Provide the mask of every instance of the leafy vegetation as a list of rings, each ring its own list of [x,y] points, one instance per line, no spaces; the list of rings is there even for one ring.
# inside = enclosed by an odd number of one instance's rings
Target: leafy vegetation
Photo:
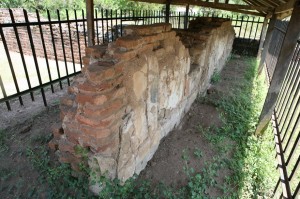
[[[1,8],[23,8],[31,10],[35,10],[36,9],[44,11],[48,9],[48,10],[65,9],[73,10],[74,9],[78,10],[81,9],[85,9],[85,0],[63,0],[65,1],[59,0],[1,0],[0,5]],[[110,9],[115,10],[120,9],[141,10],[141,9],[148,10],[146,9],[153,10],[158,10],[162,8],[162,5],[145,3],[135,2],[134,2],[127,0],[94,0],[94,4],[95,8],[102,9]]]

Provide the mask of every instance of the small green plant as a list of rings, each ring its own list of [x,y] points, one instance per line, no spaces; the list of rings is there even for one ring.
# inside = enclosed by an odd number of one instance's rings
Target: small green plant
[[[213,84],[215,84],[219,82],[221,78],[220,72],[216,70],[215,70],[212,75],[211,77],[211,81],[209,81]]]
[[[76,154],[81,156],[84,160],[87,160],[88,156],[88,152],[89,152],[88,148],[83,147],[79,145],[76,145],[74,148]]]
[[[194,153],[195,157],[200,158],[203,156],[202,151],[198,148],[196,147],[194,151]]]
[[[184,149],[182,152],[182,158],[184,161],[188,161],[190,158],[188,154],[188,149]]]
[[[87,173],[82,173],[76,177],[73,176],[73,171],[69,164],[55,164],[51,163],[50,159],[49,152],[45,146],[40,146],[32,148],[28,147],[26,151],[27,156],[31,162],[34,168],[36,168],[40,173],[39,181],[48,185],[44,190],[49,198],[75,198],[90,197],[92,196],[89,190],[89,182]]]

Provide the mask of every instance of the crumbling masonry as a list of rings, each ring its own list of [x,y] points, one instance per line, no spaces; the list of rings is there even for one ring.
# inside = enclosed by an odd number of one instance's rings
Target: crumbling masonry
[[[88,164],[95,176],[107,175],[111,178],[118,178],[124,181],[135,174],[140,174],[159,146],[160,140],[179,124],[183,116],[187,112],[199,93],[204,93],[209,85],[210,78],[215,70],[221,70],[231,51],[234,35],[234,31],[229,20],[213,18],[201,18],[191,22],[188,30],[173,31],[170,24],[158,24],[143,26],[125,26],[125,36],[106,46],[95,46],[87,49],[82,74],[75,78],[67,93],[61,100],[61,110],[62,128],[54,131],[54,138],[49,145],[57,151],[60,161],[70,163],[75,170],[80,160],[80,155],[76,153],[76,147],[87,148]]]

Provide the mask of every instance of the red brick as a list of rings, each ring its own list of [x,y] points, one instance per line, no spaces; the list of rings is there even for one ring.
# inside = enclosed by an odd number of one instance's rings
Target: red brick
[[[65,163],[79,163],[81,162],[81,158],[76,157],[76,156],[71,153],[67,152],[61,152],[59,156],[59,161]]]
[[[171,30],[171,24],[165,23],[160,23],[156,24],[140,26],[128,26],[124,28],[126,36],[127,35],[138,35],[142,36],[147,35],[151,35],[163,32],[166,32]]]
[[[94,48],[92,47],[87,47],[86,46],[85,51],[86,56],[90,56],[91,54],[94,50]]]
[[[115,71],[115,75],[117,76],[123,73],[125,69],[128,65],[130,63],[124,62],[119,62],[117,63],[116,63],[114,67]]]
[[[75,144],[64,139],[60,139],[58,142],[59,148],[60,151],[73,153],[74,154],[75,152],[74,147],[76,146]]]
[[[102,106],[100,110],[95,110],[95,107],[93,106],[88,106],[90,105],[85,106],[84,111],[84,115],[90,116],[93,117],[97,117],[104,118],[115,113],[119,110],[124,106],[123,101],[123,99],[118,99],[114,101],[113,101],[107,105],[103,107]]]
[[[136,57],[137,53],[136,50],[132,50],[130,51],[124,52],[120,51],[116,51],[114,55],[112,56],[115,58],[119,60],[120,61],[128,61]]]
[[[110,79],[114,77],[115,75],[115,69],[113,68],[109,68],[111,69],[108,69],[104,71],[104,75],[105,79]]]
[[[137,51],[139,51],[138,54],[142,54],[142,55],[147,53],[152,52],[154,47],[153,44],[149,44],[145,45],[141,48]]]
[[[82,59],[82,61],[84,66],[88,66],[90,62],[90,57],[88,56],[84,56]]]
[[[106,51],[102,50],[96,50],[92,52],[91,57],[95,59],[99,59],[103,57],[104,56]]]
[[[64,131],[62,127],[61,128],[61,124],[60,123],[59,127],[55,126],[52,127],[52,132],[53,136],[55,139],[59,139],[61,136],[62,135],[64,134]]]
[[[115,117],[117,116],[113,115],[108,118],[101,120],[95,118],[95,119],[88,117],[87,117],[80,115],[76,115],[75,119],[80,123],[86,125],[94,127],[101,129],[107,128],[111,126],[115,121],[116,123]]]
[[[172,39],[176,37],[176,32],[174,31],[169,31],[171,32],[166,32],[160,33],[162,39]]]
[[[144,41],[143,41],[142,37],[136,36],[124,36],[126,37],[121,37],[117,39],[115,43],[116,45],[117,46],[125,48],[128,50],[130,50],[138,48],[142,45],[143,45]]]
[[[74,101],[74,96],[70,95],[66,96],[65,96],[60,99],[60,104],[68,106],[72,106]]]
[[[145,42],[145,43],[149,44],[147,43],[153,43],[157,41],[164,39],[163,38],[161,34],[153,34],[155,35],[144,36],[143,39]]]
[[[92,139],[100,139],[109,137],[112,133],[112,132],[109,128],[103,129],[101,129],[97,128],[84,125],[80,125],[82,126],[78,129],[81,130],[83,134],[87,135]]]
[[[86,93],[90,93],[92,94],[96,93],[100,91],[98,87],[97,86],[92,84],[89,82],[85,82],[82,84],[78,85],[78,90],[79,88],[80,92]]]
[[[58,145],[56,141],[52,139],[48,144],[48,147],[53,151],[59,150],[58,149]]]
[[[78,93],[80,94],[77,94],[76,98],[76,102],[80,103],[81,104],[89,103],[92,104],[97,105],[101,105],[105,103],[106,101],[107,103],[107,97],[104,95],[96,95],[84,94]]]

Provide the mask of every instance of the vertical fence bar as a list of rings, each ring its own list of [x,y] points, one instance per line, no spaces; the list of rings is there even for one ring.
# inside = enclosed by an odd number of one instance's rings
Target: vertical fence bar
[[[246,21],[246,25],[244,33],[244,38],[246,38],[246,34],[248,26],[249,16],[248,16]]]
[[[115,10],[115,22],[116,26],[115,24],[116,28],[116,38],[120,37],[119,33],[118,20],[118,12],[119,11]],[[121,30],[122,32],[122,27]]]
[[[40,11],[36,10],[36,14],[39,25],[40,34],[43,48],[44,56],[46,63],[48,74],[48,75],[50,82],[52,82],[52,78],[49,64],[47,53],[46,47],[44,39],[43,30],[41,24],[39,12]],[[54,92],[53,83],[52,85],[51,83],[51,90],[53,94]]]
[[[85,20],[86,22],[84,11],[82,8],[82,16],[83,24],[84,34],[84,38],[85,46],[87,46],[87,38],[86,40],[87,34],[85,26]]]
[[[107,37],[107,42],[110,42],[109,35],[108,21],[108,11],[106,8],[105,12],[106,18],[105,17],[106,25],[106,32],[107,34],[106,33]]]
[[[0,26],[0,33],[2,40],[5,50],[9,64],[10,69],[13,79],[14,84],[17,92],[18,93],[20,92],[18,84],[15,73],[12,62],[11,58],[7,45],[6,40],[4,36],[3,30],[1,24]],[[22,106],[23,106],[23,101],[21,96],[19,96],[19,101]]]
[[[4,99],[7,97],[6,91],[4,86],[3,83],[1,75],[0,76],[0,87],[2,91]],[[11,107],[9,101],[5,101],[6,105],[8,110],[11,111]]]
[[[102,27],[101,25],[102,37],[102,42],[103,44],[105,40],[104,27],[104,18],[103,9],[101,9],[101,21]]]
[[[48,18],[50,31],[52,42],[53,50],[55,59],[57,72],[59,80],[60,78],[61,80],[61,77],[59,67],[57,55],[56,48],[55,39],[53,33],[53,29],[51,23],[51,17],[50,12],[51,11],[47,10],[47,14]],[[63,89],[62,84],[62,83],[63,82],[59,81],[60,88]]]
[[[258,17],[258,20],[257,20],[255,32],[254,39],[256,39],[258,28],[260,21],[260,17]],[[261,41],[261,36],[260,39]]]
[[[66,8],[67,23],[69,35],[69,39],[71,51],[71,56],[73,64],[73,68],[75,74],[76,71],[75,64],[74,53],[73,44],[71,31],[70,24],[69,13],[67,9]]]
[[[26,62],[24,56],[23,49],[21,44],[19,35],[18,30],[16,26],[13,26],[14,31],[18,46],[22,62],[24,71],[25,73],[27,84],[29,89],[31,89],[31,85],[28,73]],[[15,21],[13,13],[11,9],[9,9],[10,17],[13,25],[14,23],[15,25]],[[34,97],[33,92],[30,92],[31,100],[34,101]]]
[[[111,8],[110,13],[110,24],[111,32],[112,40],[113,42],[115,38],[114,37],[113,23],[113,11]]]
[[[120,10],[120,17],[121,31],[121,38],[123,35],[123,10]]]
[[[289,67],[287,71],[287,74],[283,82],[282,87],[283,88],[282,91],[279,96],[279,100],[277,100],[276,104],[276,108],[280,107],[284,101],[282,101],[283,99],[282,95],[286,96],[286,94],[287,90],[285,90],[289,87],[286,85],[289,85],[291,80],[291,78],[288,78],[290,75],[295,73],[296,67]],[[299,44],[297,44],[296,49],[300,47]],[[296,66],[295,64],[294,66]]]
[[[97,41],[98,46],[100,42],[99,41],[99,32],[98,19],[98,9],[95,9],[95,15],[96,19],[94,19],[96,22],[96,29]]]
[[[31,32],[31,29],[29,23],[27,12],[24,8],[23,11],[26,23],[27,23],[27,29],[30,42],[32,53],[36,69],[36,70],[38,77],[39,85],[42,85],[42,83],[39,67],[36,55],[34,44]],[[44,91],[44,89],[42,86],[41,90],[43,101],[45,106],[47,106],[47,103]]]
[[[276,114],[274,110],[273,115],[273,122],[275,138],[276,148],[277,154],[282,154],[278,156],[278,160],[280,171],[281,178],[283,191],[284,192],[283,195],[287,198],[291,198],[291,194],[290,185],[289,185],[287,172],[285,164],[285,160],[283,154],[283,149],[282,149],[280,133],[277,127],[278,127],[278,124]]]
[[[62,28],[60,16],[60,12],[61,11],[57,10],[57,14],[59,25],[60,35],[62,48],[64,60],[65,67],[66,71],[66,75],[69,76],[69,73],[67,63],[65,50],[64,43],[63,33],[62,32]],[[70,81],[68,76],[67,80],[69,87],[70,85]]]
[[[240,22],[240,30],[239,31],[238,38],[240,38],[241,30],[242,30],[244,17],[242,15]],[[237,17],[237,21],[239,21],[238,16]]]
[[[82,59],[81,50],[80,37],[79,33],[78,24],[77,11],[74,9],[75,22],[76,26],[77,39],[78,47],[79,57],[80,65],[81,69],[83,67],[82,64]]]
[[[179,18],[178,23],[178,29],[180,29],[180,25],[181,21],[180,19],[181,15],[180,17],[180,11],[179,13],[178,17],[179,15],[178,20]]]
[[[256,18],[252,17],[251,25],[249,35],[249,39],[251,39],[252,30],[254,22],[254,19]]]

